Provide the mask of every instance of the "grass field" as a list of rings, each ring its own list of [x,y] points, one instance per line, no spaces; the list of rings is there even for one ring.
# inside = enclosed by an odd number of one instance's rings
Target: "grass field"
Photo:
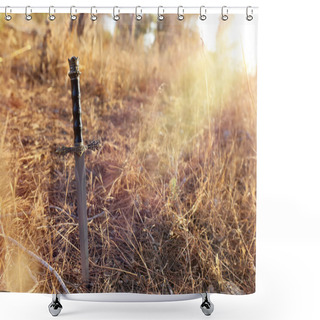
[[[194,24],[192,16],[173,24],[174,35],[167,41],[163,40],[167,31],[159,31],[152,46],[146,48],[143,37],[144,27],[123,23],[113,35],[104,29],[100,19],[94,23],[85,15],[86,23],[75,21],[71,29],[69,15],[58,15],[56,21],[45,24],[46,15],[34,14],[32,22],[26,22],[23,16],[17,16],[9,23],[0,16],[0,130],[0,291],[52,293],[57,292],[127,292],[172,294],[210,291],[234,294],[251,293],[255,291],[256,151],[256,75],[248,72],[244,62],[235,69],[230,50],[223,40],[226,24],[219,26],[216,52],[209,52],[203,44],[195,27],[188,29],[183,24]],[[98,151],[86,153],[89,245],[90,290],[82,284],[75,193],[74,156],[59,157],[55,153],[56,147],[73,145],[72,107],[68,71],[68,60],[72,55],[80,58],[83,134],[85,141],[100,139],[103,147]]]

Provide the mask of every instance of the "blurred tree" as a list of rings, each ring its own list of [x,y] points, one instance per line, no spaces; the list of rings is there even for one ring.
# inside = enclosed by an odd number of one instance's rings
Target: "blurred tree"
[[[200,38],[197,26],[196,27],[197,16],[186,16],[182,22],[178,20],[176,15],[172,14],[167,14],[162,21],[157,21],[156,38],[156,42],[159,46],[159,50],[162,51],[166,50],[169,46],[179,46],[186,49],[189,47],[198,46]]]
[[[152,30],[151,23],[156,20],[155,15],[148,14],[143,16],[142,20],[138,21],[136,19],[136,14],[122,14],[120,20],[116,24],[115,33],[115,37],[116,41],[120,44],[126,45],[131,44],[129,45],[134,45],[135,40],[137,40],[140,36],[144,36],[144,35]]]
[[[81,37],[83,34],[86,22],[85,16],[88,16],[83,13],[80,13],[77,19],[77,20],[74,21],[70,19],[70,21],[69,28],[70,32],[76,27],[78,37]],[[76,22],[78,23],[75,23]]]

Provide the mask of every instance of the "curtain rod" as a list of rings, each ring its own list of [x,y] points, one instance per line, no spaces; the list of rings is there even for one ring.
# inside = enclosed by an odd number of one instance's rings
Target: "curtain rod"
[[[123,7],[119,6],[109,7],[99,7],[94,6],[90,7],[74,6],[68,7],[54,6],[48,7],[36,6],[28,6],[24,7],[16,6],[0,6],[0,13],[14,14],[18,14],[49,13],[49,7],[51,14],[70,13],[77,14],[81,13],[106,14],[113,14],[116,8],[118,14],[136,14],[134,13],[143,14],[158,14],[159,12],[162,14],[177,14],[178,12],[185,14],[199,14],[201,7],[201,12],[205,12],[207,14],[214,14],[221,13],[223,10],[229,14],[246,14],[247,10],[250,10],[250,14],[254,14],[257,13],[258,7],[251,6],[245,7],[220,7],[204,7],[206,6],[198,7],[186,7],[182,6],[178,7],[167,7],[163,6],[155,7],[146,7],[142,6],[132,7]]]

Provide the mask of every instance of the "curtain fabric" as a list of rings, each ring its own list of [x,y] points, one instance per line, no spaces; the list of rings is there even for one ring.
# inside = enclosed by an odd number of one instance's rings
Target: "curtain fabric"
[[[134,14],[122,14],[119,21],[114,21],[111,15],[98,15],[97,21],[90,21],[90,14],[79,14],[73,22],[67,14],[57,14],[55,21],[48,21],[47,14],[32,14],[32,21],[26,21],[23,15],[14,15],[11,21],[0,20],[0,130],[0,291],[44,293],[124,292],[150,294],[184,294],[206,292],[233,294],[247,294],[255,292],[256,194],[256,90],[257,68],[256,54],[257,16],[248,22],[244,14],[229,15],[225,22],[219,14],[211,14],[202,22],[197,15],[186,15],[180,22],[175,15],[164,15],[163,21],[157,21],[157,15],[144,14],[139,22]],[[62,155],[55,151],[74,146],[74,129],[69,58],[79,58],[83,144],[87,145],[94,140],[99,144],[97,150],[88,149],[83,154],[86,193],[79,196],[75,150]],[[79,206],[85,201],[85,226],[79,226]],[[84,262],[86,244],[80,246],[80,228],[87,241],[87,257]],[[88,272],[85,280],[84,269]]]

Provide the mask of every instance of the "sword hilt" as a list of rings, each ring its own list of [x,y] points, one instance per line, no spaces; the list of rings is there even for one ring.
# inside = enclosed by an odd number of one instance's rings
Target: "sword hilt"
[[[87,150],[97,150],[101,147],[101,142],[96,140],[91,142],[87,145],[83,145],[82,131],[81,108],[80,78],[79,63],[79,58],[74,56],[69,59],[68,58],[70,70],[68,74],[71,80],[71,92],[73,111],[73,118],[74,140],[74,147],[67,147],[63,146],[56,149],[56,153],[60,155],[65,155],[69,153],[75,153],[80,157]]]
[[[74,56],[69,59],[68,58],[70,70],[68,74],[71,80],[71,92],[73,112],[73,118],[74,138],[74,142],[75,146],[83,143],[82,132],[81,108],[81,104],[80,81],[80,76],[81,72],[79,70],[79,58]]]

